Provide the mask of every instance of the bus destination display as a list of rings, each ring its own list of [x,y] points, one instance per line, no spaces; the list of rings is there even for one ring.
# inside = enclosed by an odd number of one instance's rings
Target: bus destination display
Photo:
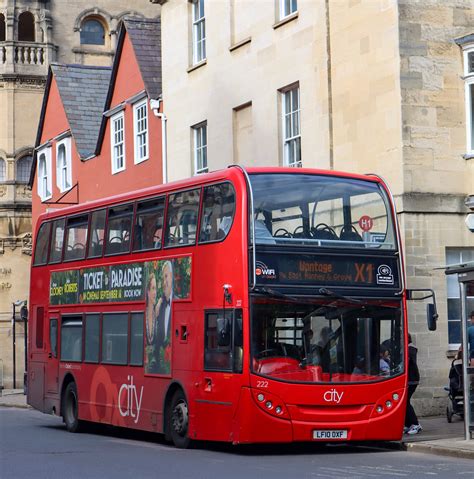
[[[388,288],[392,289],[399,288],[399,276],[396,258],[370,258],[347,256],[341,256],[286,254],[273,255],[257,253],[256,274],[257,283],[262,284],[285,285],[340,286]]]

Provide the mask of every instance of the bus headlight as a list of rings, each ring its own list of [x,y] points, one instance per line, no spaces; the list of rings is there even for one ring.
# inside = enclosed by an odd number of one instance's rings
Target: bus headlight
[[[290,420],[290,415],[288,410],[282,399],[275,395],[267,391],[263,392],[258,389],[252,389],[252,396],[255,404],[262,410],[266,413],[279,419],[283,419]]]
[[[392,402],[389,400],[388,399],[385,403],[385,404],[387,408],[391,408],[392,406]]]
[[[399,395],[398,393],[394,393],[392,397],[394,399],[392,400],[398,401],[399,399]]]
[[[376,410],[378,413],[382,413],[383,411],[383,407],[380,405],[378,405],[376,409]]]

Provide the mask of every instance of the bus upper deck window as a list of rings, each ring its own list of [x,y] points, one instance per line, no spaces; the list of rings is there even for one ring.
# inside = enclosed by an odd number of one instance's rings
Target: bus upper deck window
[[[56,263],[61,261],[62,257],[63,246],[64,238],[64,234],[65,218],[54,221],[52,228],[52,233],[51,237],[50,250],[49,263]]]
[[[105,254],[108,255],[114,254],[127,253],[130,251],[133,210],[133,205],[131,204],[109,208],[106,248]]]
[[[106,209],[94,211],[91,214],[91,221],[89,239],[88,257],[90,258],[102,256],[104,241],[105,231]]]
[[[231,228],[235,211],[235,192],[233,186],[229,183],[214,185],[204,188],[203,205],[199,240],[200,243],[220,241],[226,237]]]
[[[66,246],[64,254],[64,261],[84,259],[86,250],[88,225],[88,214],[78,216],[69,218],[68,217],[66,232]]]
[[[167,218],[167,227],[165,241],[165,246],[170,246],[193,245],[196,241],[196,234],[200,195],[200,190],[196,189],[175,194],[169,196]]]
[[[164,207],[165,198],[161,198],[145,201],[138,203],[134,231],[133,251],[156,249],[161,248],[162,238]]]
[[[51,229],[51,222],[47,222],[42,224],[37,235],[35,245],[34,261],[33,264],[36,265],[43,265],[47,263],[48,257],[48,253],[49,241]]]

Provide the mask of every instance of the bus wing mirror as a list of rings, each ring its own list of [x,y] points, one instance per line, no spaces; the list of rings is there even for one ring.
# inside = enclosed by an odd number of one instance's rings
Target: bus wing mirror
[[[217,342],[219,347],[225,347],[230,346],[231,340],[231,321],[227,318],[217,318]]]
[[[429,303],[426,308],[427,314],[427,321],[428,329],[431,331],[435,331],[437,328],[437,323],[438,315],[436,311],[436,305],[433,303]]]
[[[438,317],[437,310],[435,292],[431,289],[408,289],[406,297],[409,300],[419,301],[427,299],[432,298],[432,303],[427,304],[427,323],[429,331],[435,331],[437,328],[437,321]],[[423,295],[419,296],[415,293],[426,293]]]
[[[20,316],[21,320],[26,322],[28,319],[28,309],[26,305],[23,305],[20,310]]]

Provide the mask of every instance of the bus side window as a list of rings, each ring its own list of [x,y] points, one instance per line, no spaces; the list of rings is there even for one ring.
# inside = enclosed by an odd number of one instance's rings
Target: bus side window
[[[108,255],[114,254],[127,253],[130,251],[132,222],[133,214],[133,204],[114,207],[109,209],[108,219],[107,236],[106,249],[105,254]]]
[[[149,201],[138,202],[134,231],[133,251],[156,249],[161,248],[164,210],[164,197],[163,197]]]
[[[196,189],[175,194],[169,196],[167,218],[167,226],[165,240],[165,247],[185,245],[193,245],[196,241],[196,234],[198,214],[199,209],[200,193],[200,189]]]
[[[65,219],[61,219],[53,221],[50,249],[49,263],[56,263],[61,261],[62,257],[63,246],[64,238],[64,231]]]
[[[102,208],[102,210],[93,211],[91,214],[91,219],[89,239],[88,257],[90,258],[102,256],[104,241],[105,230],[106,210]]]
[[[201,243],[220,241],[224,239],[228,234],[232,225],[235,209],[235,192],[233,186],[229,183],[214,185],[204,188],[203,205],[199,241]]]
[[[82,361],[82,344],[83,322],[82,315],[75,315],[73,316],[65,316],[62,318],[61,329],[61,346],[60,357],[61,361],[75,361],[79,362]]]
[[[68,218],[67,222],[64,258],[65,261],[70,260],[77,260],[85,258],[87,240],[88,224],[88,214],[84,214],[79,216]]]
[[[53,358],[57,358],[57,342],[58,324],[58,320],[55,318],[51,318],[50,321],[50,349],[51,355]]]
[[[43,265],[47,263],[48,257],[48,251],[51,228],[51,222],[47,222],[42,224],[37,235],[35,245],[34,261],[33,262],[34,265]]]

